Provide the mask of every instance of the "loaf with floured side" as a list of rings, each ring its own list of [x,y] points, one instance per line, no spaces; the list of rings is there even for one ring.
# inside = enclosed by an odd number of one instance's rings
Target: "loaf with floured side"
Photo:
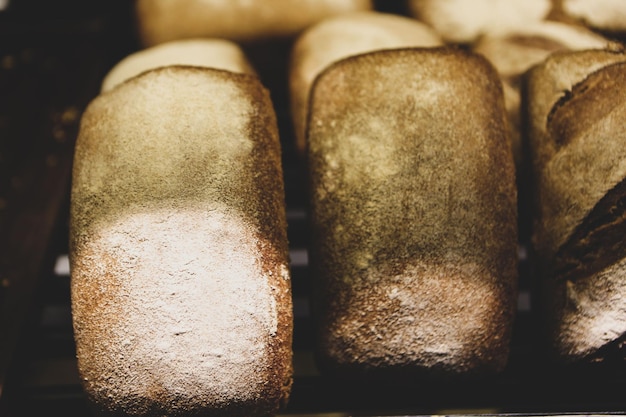
[[[621,50],[593,50],[555,53],[542,63],[532,68],[527,75],[525,102],[528,116],[529,138],[533,167],[534,212],[533,247],[537,274],[541,281],[541,309],[546,327],[548,345],[554,358],[563,363],[598,363],[618,358],[621,364],[626,354],[626,247],[624,243],[626,186],[626,103],[623,92],[626,87],[626,54]]]
[[[312,87],[308,131],[308,159],[312,240],[310,259],[315,286],[313,308],[316,322],[318,363],[323,372],[349,376],[422,375],[449,377],[488,375],[501,371],[507,363],[516,296],[517,262],[516,190],[513,159],[507,137],[501,84],[494,68],[481,56],[451,47],[401,49],[371,52],[337,61],[319,75]]]
[[[289,397],[292,375],[292,313],[280,147],[275,116],[268,93],[255,76],[199,67],[172,66],[150,70],[126,81],[91,101],[82,118],[74,159],[70,217],[70,250],[72,310],[79,371],[83,387],[94,409],[107,415],[160,416],[266,416],[275,412]]]

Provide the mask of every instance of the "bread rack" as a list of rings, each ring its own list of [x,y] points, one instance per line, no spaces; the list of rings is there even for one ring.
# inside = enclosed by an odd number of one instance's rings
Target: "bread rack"
[[[136,48],[129,1],[82,2],[73,0],[51,2],[30,0],[16,3],[10,13],[0,13],[0,415],[8,417],[49,415],[91,416],[77,373],[70,309],[67,234],[69,194],[73,146],[82,110],[98,91],[101,79],[113,64]],[[292,149],[284,64],[289,45],[273,45],[271,55],[263,44],[249,53],[274,98],[284,147],[284,167],[289,238],[291,251],[295,322],[294,347],[295,378],[290,402],[281,415],[324,415],[329,417],[349,415],[541,415],[626,414],[626,373],[623,369],[605,370],[600,374],[554,368],[545,360],[539,346],[537,324],[532,305],[532,272],[527,264],[524,244],[520,245],[520,295],[509,368],[497,378],[474,382],[390,381],[380,384],[339,381],[319,374],[314,365],[311,319],[307,299],[309,283],[307,264],[307,213],[302,165]]]

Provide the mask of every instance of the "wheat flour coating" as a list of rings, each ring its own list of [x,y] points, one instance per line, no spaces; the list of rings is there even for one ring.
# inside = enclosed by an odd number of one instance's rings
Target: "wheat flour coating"
[[[333,62],[357,54],[376,50],[409,47],[422,47],[441,46],[443,42],[432,28],[412,18],[392,14],[373,11],[359,11],[330,17],[310,27],[298,37],[291,51],[289,70],[290,109],[295,130],[296,146],[299,154],[303,155],[305,151],[306,120],[308,112],[309,90],[316,76],[325,68]]]
[[[624,200],[626,195],[626,104],[623,93],[626,86],[626,55],[623,51],[592,50],[554,54],[529,72],[526,102],[529,116],[529,138],[533,163],[535,214],[533,244],[544,291],[543,304],[550,343],[557,358],[566,362],[600,362],[611,356],[621,356],[623,362],[626,330],[626,248],[624,244],[625,222]]]
[[[517,283],[517,234],[514,165],[506,134],[502,88],[496,72],[484,57],[452,48],[418,48],[372,52],[338,61],[321,73],[313,85],[308,130],[308,154],[311,200],[311,263],[316,284],[314,310],[318,324],[319,367],[327,372],[362,375],[406,373],[455,377],[488,374],[502,370],[507,362]]]
[[[135,8],[138,36],[144,46],[151,46],[160,43],[183,38],[214,37],[227,39],[241,43],[247,43],[293,37],[312,24],[334,15],[359,10],[369,10],[373,8],[372,0],[251,0],[247,1],[233,0],[229,1],[219,0],[137,0]]]
[[[145,72],[93,100],[83,115],[76,149],[71,198],[70,248],[72,309],[79,369],[84,389],[95,408],[111,415],[155,416],[267,416],[288,399],[291,383],[292,310],[280,148],[274,111],[267,91],[255,76],[205,68],[173,66]]]

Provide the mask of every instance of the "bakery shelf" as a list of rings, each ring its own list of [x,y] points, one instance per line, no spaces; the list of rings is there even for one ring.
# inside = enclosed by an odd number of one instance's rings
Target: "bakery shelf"
[[[99,90],[99,84],[106,71],[122,57],[137,48],[128,1],[99,1],[88,7],[76,0],[49,2],[35,0],[8,3],[13,5],[0,13],[0,361],[0,416],[15,417],[55,414],[85,417],[91,415],[78,379],[71,322],[67,258],[69,190],[73,148],[81,112]],[[312,326],[308,303],[307,224],[303,166],[292,146],[285,79],[288,45],[258,45],[247,51],[273,95],[284,145],[284,168],[293,277],[295,320],[295,379],[290,402],[281,415],[340,417],[350,415],[587,415],[626,414],[626,372],[622,369],[591,371],[559,369],[550,365],[541,352],[532,304],[531,274],[522,244],[519,312],[515,324],[510,365],[503,374],[488,380],[459,382],[405,381],[346,381],[320,375],[314,366]]]

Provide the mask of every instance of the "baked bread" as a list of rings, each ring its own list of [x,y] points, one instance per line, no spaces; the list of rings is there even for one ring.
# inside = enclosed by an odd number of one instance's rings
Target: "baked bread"
[[[525,101],[529,118],[529,139],[532,155],[535,198],[535,213],[533,240],[537,271],[542,287],[542,311],[545,318],[550,349],[556,359],[566,363],[601,362],[614,355],[624,358],[624,344],[626,332],[626,247],[623,242],[625,212],[623,202],[626,195],[626,105],[623,92],[626,87],[626,54],[622,51],[590,50],[556,53],[529,71]]]
[[[305,149],[306,118],[308,113],[309,92],[314,79],[322,70],[335,61],[357,54],[376,50],[419,46],[423,47],[440,46],[443,42],[430,27],[414,19],[394,14],[371,11],[362,11],[343,14],[325,19],[309,28],[297,38],[291,52],[289,70],[290,107],[296,140],[296,148],[299,154],[303,156]]]
[[[203,37],[228,39],[240,43],[255,42],[283,38],[291,38],[307,27],[325,18],[336,14],[359,10],[373,9],[372,0],[271,0],[230,1],[214,0],[136,0],[135,11],[139,40],[145,46],[151,46],[160,43],[178,39]]]
[[[496,33],[507,32],[516,28],[522,28],[529,24],[543,20],[548,16],[552,8],[552,0],[445,0],[407,0],[408,8],[411,15],[433,27],[440,36],[448,43],[463,44],[469,44],[485,33]]]
[[[626,3],[621,0],[553,0],[555,4],[555,12],[564,17],[583,24],[591,28],[605,32],[622,35],[626,34]]]
[[[240,46],[233,42],[222,39],[206,39],[188,39],[172,41],[161,44],[134,52],[117,63],[104,77],[101,87],[101,92],[109,91],[117,85],[126,80],[148,70],[163,66],[180,65],[199,66],[225,70],[238,73],[257,74]]]
[[[375,51],[337,61],[319,75],[312,88],[308,132],[308,159],[312,240],[310,262],[316,286],[312,305],[317,325],[318,362],[322,372],[348,376],[419,375],[454,377],[484,375],[501,371],[507,363],[511,330],[516,301],[517,259],[516,193],[513,158],[507,141],[501,84],[496,72],[484,57],[451,47]]]
[[[98,411],[109,415],[163,416],[203,415],[212,416],[268,416],[287,400],[291,384],[292,313],[280,147],[274,111],[268,93],[256,77],[215,69],[172,65],[147,71],[94,98],[83,115],[76,147],[71,191],[70,246],[72,310],[79,371],[86,395]]]
[[[585,27],[552,21],[537,22],[503,33],[492,33],[481,36],[472,46],[473,50],[484,55],[496,68],[502,79],[514,157],[518,168],[522,165],[524,155],[521,135],[522,131],[520,109],[521,101],[520,92],[522,75],[531,67],[541,62],[551,53],[562,50],[573,50],[609,47],[613,42]]]

